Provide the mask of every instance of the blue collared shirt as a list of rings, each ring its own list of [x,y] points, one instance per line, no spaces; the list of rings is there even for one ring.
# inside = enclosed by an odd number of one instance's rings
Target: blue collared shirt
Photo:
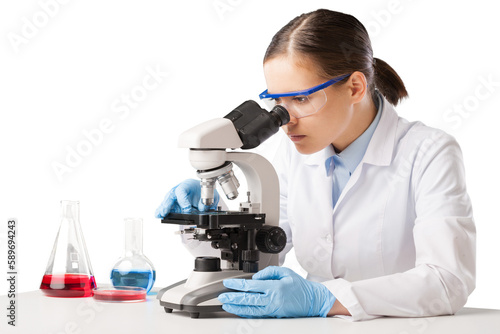
[[[325,161],[325,165],[328,176],[332,175],[333,180],[332,203],[334,208],[342,192],[350,177],[363,158],[374,132],[379,122],[381,116],[383,105],[383,100],[378,93],[378,108],[376,116],[368,128],[359,137],[340,153],[336,153]]]

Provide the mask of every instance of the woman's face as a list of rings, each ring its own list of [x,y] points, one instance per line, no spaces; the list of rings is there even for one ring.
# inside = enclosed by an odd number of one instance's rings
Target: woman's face
[[[360,135],[352,133],[352,128],[354,113],[352,94],[347,84],[335,84],[324,89],[327,97],[326,104],[317,112],[309,116],[303,117],[298,119],[290,115],[290,122],[282,127],[285,132],[295,145],[297,150],[303,154],[310,154],[320,151],[332,143],[337,151],[341,151]],[[304,90],[321,84],[333,78],[324,78],[319,76],[310,62],[305,64],[296,62],[292,56],[283,56],[270,59],[264,63],[264,73],[269,94],[274,94]]]

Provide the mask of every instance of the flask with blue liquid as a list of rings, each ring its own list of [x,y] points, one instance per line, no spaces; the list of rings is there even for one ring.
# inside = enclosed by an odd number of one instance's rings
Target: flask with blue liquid
[[[153,265],[149,259],[143,253],[143,236],[142,219],[138,218],[125,218],[125,251],[124,256],[120,258],[111,271],[111,279],[113,286],[118,287],[122,286],[135,287],[143,287],[148,293],[153,286],[156,278],[156,273]]]

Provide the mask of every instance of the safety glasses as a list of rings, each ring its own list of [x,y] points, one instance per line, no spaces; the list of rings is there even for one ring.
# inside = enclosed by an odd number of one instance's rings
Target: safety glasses
[[[342,80],[351,74],[347,74],[332,79],[326,82],[311,88],[304,90],[275,94],[269,94],[267,89],[259,95],[260,99],[264,101],[269,108],[272,108],[278,104],[284,106],[292,117],[299,118],[309,116],[319,111],[327,102],[327,96],[324,89]]]

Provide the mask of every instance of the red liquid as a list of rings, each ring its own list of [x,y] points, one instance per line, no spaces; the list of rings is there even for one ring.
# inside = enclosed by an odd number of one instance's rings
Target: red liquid
[[[93,276],[74,274],[62,274],[60,275],[44,275],[42,281],[40,288],[47,296],[56,297],[91,297],[93,294],[93,290],[96,286],[95,279]]]
[[[114,290],[105,290],[101,291],[97,290],[94,293],[94,299],[102,301],[141,301],[146,299],[146,290],[138,291]]]

